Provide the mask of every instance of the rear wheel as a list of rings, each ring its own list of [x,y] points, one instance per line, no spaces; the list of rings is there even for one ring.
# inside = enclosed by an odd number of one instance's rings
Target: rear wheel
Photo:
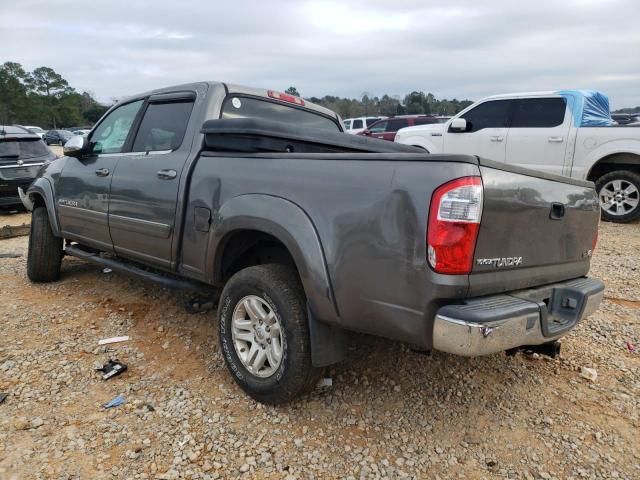
[[[597,179],[595,183],[599,198],[602,211],[602,217],[604,220],[621,223],[626,223],[634,220],[640,217],[640,175],[630,171],[623,170],[619,170],[608,173]]]
[[[297,273],[293,268],[281,265],[272,264],[248,267],[235,274],[227,283],[222,293],[218,310],[220,346],[227,366],[237,384],[250,396],[260,402],[270,404],[286,403],[312,387],[320,371],[312,366],[305,297]]]
[[[47,209],[44,207],[37,207],[33,210],[29,240],[27,264],[27,275],[30,280],[36,282],[50,282],[58,279],[60,274],[61,262],[63,254],[62,247],[63,240],[53,234],[49,220]]]

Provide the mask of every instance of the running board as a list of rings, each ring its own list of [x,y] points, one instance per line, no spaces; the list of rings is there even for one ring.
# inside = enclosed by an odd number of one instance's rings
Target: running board
[[[209,296],[214,292],[214,288],[201,282],[173,278],[161,273],[151,272],[138,267],[133,264],[116,259],[103,257],[98,253],[85,250],[78,246],[74,245],[67,245],[64,250],[66,254],[112,270],[124,274],[140,278],[157,283],[166,288],[184,290],[189,290],[201,292],[206,292]]]

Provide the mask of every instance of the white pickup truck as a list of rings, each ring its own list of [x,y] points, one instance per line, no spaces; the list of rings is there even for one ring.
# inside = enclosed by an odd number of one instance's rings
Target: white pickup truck
[[[431,153],[451,153],[470,154],[510,164],[595,182],[602,208],[602,216],[606,221],[627,222],[640,218],[640,130],[639,126],[614,125],[610,115],[608,98],[601,93],[593,91],[567,90],[566,91],[495,95],[478,101],[443,124],[429,124],[401,129],[396,136],[395,142],[421,147]]]

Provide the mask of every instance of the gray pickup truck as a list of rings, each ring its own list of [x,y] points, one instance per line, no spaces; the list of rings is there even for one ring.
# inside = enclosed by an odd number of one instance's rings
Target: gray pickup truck
[[[267,403],[285,403],[312,385],[321,369],[344,358],[346,331],[364,332],[458,355],[474,356],[521,348],[548,348],[597,308],[603,296],[603,283],[586,277],[597,238],[600,205],[592,184],[460,155],[427,155],[411,147],[342,133],[341,119],[331,111],[286,94],[213,82],[182,85],[137,95],[112,107],[86,138],[74,137],[65,145],[65,156],[43,166],[33,184],[20,196],[33,214],[27,266],[28,277],[37,283],[58,279],[63,255],[71,255],[117,271],[137,275],[168,286],[218,294],[219,343],[227,365],[235,381],[256,400]]]

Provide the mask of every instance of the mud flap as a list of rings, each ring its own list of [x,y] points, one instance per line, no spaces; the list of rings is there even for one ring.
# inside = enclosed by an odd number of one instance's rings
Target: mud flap
[[[314,367],[325,367],[339,362],[345,359],[347,343],[347,336],[345,331],[340,328],[317,320],[312,313],[308,305],[307,308],[307,314],[309,325],[312,363]]]

